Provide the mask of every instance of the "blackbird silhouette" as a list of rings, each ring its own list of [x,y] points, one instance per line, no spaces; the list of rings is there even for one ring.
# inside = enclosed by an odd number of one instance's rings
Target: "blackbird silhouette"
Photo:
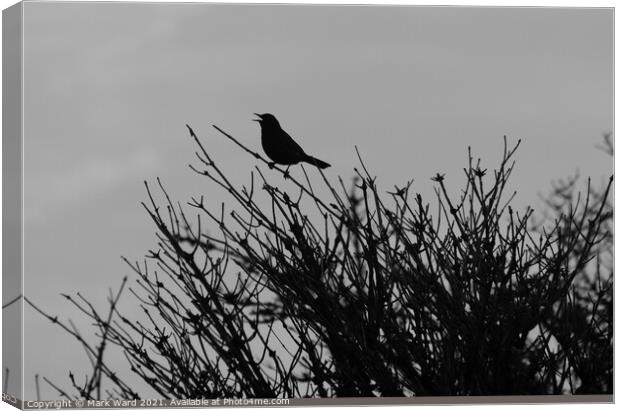
[[[253,120],[259,122],[261,129],[261,144],[266,154],[274,163],[289,166],[303,162],[308,163],[322,169],[329,167],[331,165],[305,153],[303,149],[297,144],[287,132],[282,129],[277,119],[273,115],[268,113],[262,114],[253,113],[260,118]]]

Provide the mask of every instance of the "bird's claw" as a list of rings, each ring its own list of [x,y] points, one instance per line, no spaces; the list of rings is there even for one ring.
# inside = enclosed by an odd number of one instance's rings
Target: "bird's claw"
[[[275,162],[269,162],[268,165],[270,169],[273,169],[275,165]]]

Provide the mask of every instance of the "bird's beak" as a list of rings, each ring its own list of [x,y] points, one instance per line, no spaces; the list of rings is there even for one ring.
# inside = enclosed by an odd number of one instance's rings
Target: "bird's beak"
[[[259,119],[253,119],[252,121],[260,122],[262,121],[262,117],[261,115],[257,113],[252,113],[255,115],[259,117]]]

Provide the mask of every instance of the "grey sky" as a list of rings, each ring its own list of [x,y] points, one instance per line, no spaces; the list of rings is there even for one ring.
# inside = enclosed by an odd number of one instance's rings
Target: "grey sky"
[[[385,190],[414,177],[414,189],[431,199],[433,173],[446,172],[450,187],[459,187],[468,144],[491,169],[500,158],[503,134],[513,141],[524,139],[512,183],[519,192],[515,205],[540,204],[537,195],[548,190],[551,181],[579,170],[598,182],[612,172],[612,160],[593,147],[613,125],[612,13],[610,9],[532,9],[154,4],[76,4],[47,2],[25,4],[25,293],[42,307],[87,327],[81,316],[58,295],[80,291],[102,307],[109,287],[117,288],[122,277],[132,273],[120,260],[120,255],[139,260],[155,242],[153,226],[138,203],[146,198],[141,181],[161,176],[174,198],[185,202],[191,194],[205,193],[215,206],[225,198],[187,168],[195,151],[183,124],[190,123],[236,182],[246,182],[256,162],[216,133],[209,124],[217,124],[254,149],[260,149],[258,125],[251,121],[253,112],[272,112],[307,151],[332,164],[327,175],[350,179],[357,162],[353,146],[357,145]],[[25,307],[25,370],[26,398],[34,399],[34,374],[39,372],[68,387],[66,368],[79,372],[87,363],[77,343]],[[44,397],[56,397],[45,387]]]

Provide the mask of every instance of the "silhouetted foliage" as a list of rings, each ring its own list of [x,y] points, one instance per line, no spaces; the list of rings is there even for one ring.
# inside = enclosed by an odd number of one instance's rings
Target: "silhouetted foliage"
[[[139,395],[104,364],[103,351],[107,345],[120,346],[133,372],[164,398],[257,397],[409,396],[612,393],[612,233],[613,206],[609,196],[612,180],[601,192],[588,187],[579,195],[573,182],[559,184],[548,197],[548,218],[534,223],[531,208],[520,212],[510,206],[513,193],[505,194],[517,147],[506,144],[499,166],[491,172],[469,154],[465,186],[456,197],[449,195],[447,176],[436,174],[436,209],[412,192],[412,182],[387,193],[381,191],[361,159],[352,188],[347,189],[341,179],[336,187],[319,169],[320,183],[331,194],[320,197],[303,167],[304,181],[299,181],[278,167],[273,168],[297,189],[284,191],[257,167],[248,186],[234,186],[191,128],[187,127],[197,146],[198,164],[191,168],[227,192],[230,200],[214,210],[207,197],[193,198],[185,207],[171,199],[158,179],[157,191],[147,184],[148,200],[143,205],[157,229],[158,243],[143,262],[128,262],[137,276],[137,286],[129,290],[145,312],[142,320],[131,319],[117,309],[118,294],[110,296],[111,310],[103,316],[84,297],[66,297],[97,325],[100,343],[91,348],[74,328],[59,323],[85,346],[95,370],[83,385],[72,379],[77,395],[58,389],[65,397],[99,398],[105,376],[108,396],[134,399]],[[263,158],[217,127],[222,134],[267,165]]]

